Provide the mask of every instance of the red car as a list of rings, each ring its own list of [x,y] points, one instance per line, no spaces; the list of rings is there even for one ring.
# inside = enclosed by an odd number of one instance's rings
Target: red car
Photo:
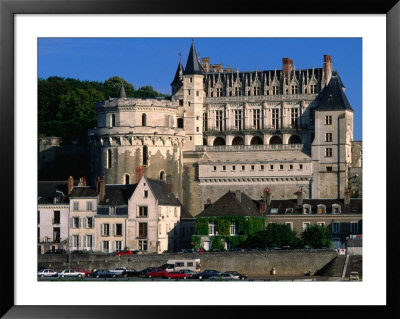
[[[80,267],[77,267],[72,269],[73,270],[76,272],[81,272],[85,274],[85,277],[87,277],[91,275],[91,271],[87,270],[84,270],[86,269]]]
[[[145,276],[149,278],[166,278],[171,273],[169,273],[164,269],[156,269],[152,271],[147,273]]]
[[[171,272],[167,273],[166,277],[170,279],[185,279],[190,278],[190,274],[186,273],[182,271],[178,271],[180,272]]]
[[[128,250],[117,250],[114,252],[113,253],[114,256],[129,255],[133,255],[134,253],[132,251]]]

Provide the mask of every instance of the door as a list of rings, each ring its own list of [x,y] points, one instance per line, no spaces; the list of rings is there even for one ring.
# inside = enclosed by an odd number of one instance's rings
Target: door
[[[211,242],[209,241],[205,241],[204,243],[204,247],[205,251],[209,251],[211,248]]]

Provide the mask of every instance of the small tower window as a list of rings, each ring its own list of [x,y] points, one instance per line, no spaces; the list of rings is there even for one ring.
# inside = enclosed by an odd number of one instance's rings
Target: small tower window
[[[111,114],[111,122],[110,126],[113,127],[115,126],[115,114]]]
[[[147,126],[147,118],[146,114],[142,114],[142,126]]]
[[[145,146],[143,146],[143,165],[147,165],[148,163],[148,148],[145,144]]]
[[[126,174],[125,177],[125,184],[129,184],[130,180],[129,174]]]
[[[165,172],[163,171],[161,171],[159,176],[160,178],[160,180],[164,181],[165,177]]]
[[[112,166],[112,154],[111,149],[108,149],[107,152],[107,161],[106,166],[107,168],[111,168]]]

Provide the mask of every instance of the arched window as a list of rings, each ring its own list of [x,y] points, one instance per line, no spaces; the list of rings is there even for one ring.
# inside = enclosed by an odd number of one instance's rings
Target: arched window
[[[107,152],[107,161],[106,166],[107,168],[111,168],[112,166],[112,154],[111,149],[108,149]]]
[[[160,178],[160,180],[164,181],[165,177],[165,172],[163,171],[161,171],[159,176]]]
[[[183,130],[184,126],[184,122],[183,118],[178,118],[177,120],[177,124],[178,128],[182,128]]]
[[[142,114],[142,126],[147,126],[147,119],[146,114]]]
[[[111,125],[110,123],[111,127],[113,127],[115,126],[115,114],[111,114]]]
[[[125,184],[129,184],[130,183],[130,179],[129,174],[126,174],[125,177]]]
[[[236,136],[232,141],[232,145],[244,145],[244,141],[242,137],[238,136]]]
[[[145,144],[145,146],[143,146],[143,165],[147,165],[148,163],[148,148]]]
[[[293,135],[289,138],[288,143],[289,144],[301,144],[301,138],[297,135]]]
[[[220,137],[217,137],[214,141],[213,145],[216,146],[226,145],[224,138]]]
[[[262,145],[263,143],[263,142],[262,138],[258,136],[254,136],[251,140],[250,144],[253,145]]]
[[[282,141],[281,137],[277,136],[273,136],[273,138],[272,136],[269,142],[270,145],[282,144]]]

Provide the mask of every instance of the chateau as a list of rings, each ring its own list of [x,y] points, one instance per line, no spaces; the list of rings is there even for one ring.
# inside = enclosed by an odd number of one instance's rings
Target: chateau
[[[269,187],[275,199],[287,199],[296,198],[296,192],[301,188],[306,198],[344,198],[345,189],[349,187],[350,171],[356,164],[352,163],[353,127],[353,111],[345,95],[345,88],[337,71],[333,70],[333,61],[329,55],[323,55],[322,68],[296,69],[291,58],[282,58],[282,69],[245,72],[224,67],[220,64],[212,65],[209,58],[199,58],[192,42],[185,68],[180,61],[171,85],[173,95],[168,99],[147,99],[127,98],[122,85],[119,98],[111,98],[96,105],[97,127],[88,132],[91,153],[92,185],[96,185],[97,176],[104,177],[107,184],[136,184],[144,174],[147,178],[163,180],[188,211],[194,216],[202,212],[206,203],[214,202],[229,191],[242,191],[255,200],[262,199],[264,188]]]

